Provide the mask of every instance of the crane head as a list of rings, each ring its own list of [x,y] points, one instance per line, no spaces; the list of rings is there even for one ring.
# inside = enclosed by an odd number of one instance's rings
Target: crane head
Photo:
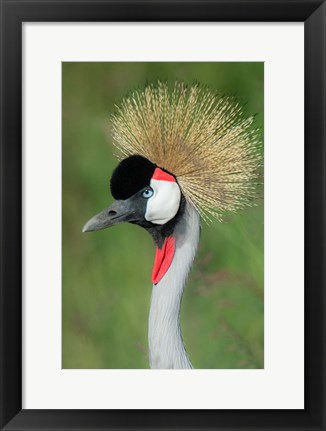
[[[87,222],[83,228],[83,232],[97,231],[124,222],[128,222],[137,224],[149,230],[155,236],[154,232],[161,231],[164,226],[172,224],[170,223],[177,215],[182,206],[182,194],[175,177],[171,174],[163,170],[147,159],[139,155],[133,155],[121,161],[114,171],[111,178],[110,185],[112,195],[116,200],[113,204],[96,215]]]

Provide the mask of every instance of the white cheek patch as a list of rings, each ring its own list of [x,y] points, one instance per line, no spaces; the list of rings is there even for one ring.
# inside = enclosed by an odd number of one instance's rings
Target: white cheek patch
[[[158,179],[153,178],[155,175],[151,178],[150,185],[155,193],[148,201],[145,215],[145,219],[153,223],[162,225],[166,223],[170,220],[177,214],[180,204],[181,197],[181,193],[180,189],[173,177],[173,181],[169,181]]]

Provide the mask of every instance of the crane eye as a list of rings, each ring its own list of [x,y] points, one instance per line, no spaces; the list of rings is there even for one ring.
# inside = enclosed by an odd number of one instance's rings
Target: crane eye
[[[141,193],[142,197],[145,197],[143,198],[148,199],[153,196],[154,192],[152,188],[150,187],[148,187],[144,189]]]

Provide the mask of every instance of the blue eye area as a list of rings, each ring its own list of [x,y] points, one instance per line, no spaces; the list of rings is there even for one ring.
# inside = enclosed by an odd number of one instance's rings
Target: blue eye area
[[[146,187],[141,193],[142,197],[145,197],[143,198],[148,199],[153,196],[154,192],[152,188],[150,187]]]

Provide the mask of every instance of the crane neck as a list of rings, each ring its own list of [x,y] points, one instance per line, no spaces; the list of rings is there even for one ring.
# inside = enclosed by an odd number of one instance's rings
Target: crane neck
[[[195,256],[200,234],[200,228],[199,215],[197,211],[191,204],[187,202],[182,215],[175,226],[171,235],[174,246],[174,251],[172,261],[167,271],[157,284],[153,284],[149,318],[149,356],[151,368],[162,369],[172,369],[193,368],[189,359],[183,342],[180,325],[180,310],[183,291],[188,274]]]

